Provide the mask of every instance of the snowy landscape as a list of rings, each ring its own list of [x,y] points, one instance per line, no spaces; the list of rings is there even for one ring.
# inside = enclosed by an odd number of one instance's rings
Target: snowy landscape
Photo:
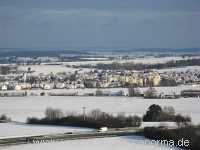
[[[83,0],[47,0],[43,1],[31,0],[0,0],[0,150],[33,150],[37,149],[60,150],[182,150],[200,150],[200,29],[200,0],[194,0]]]
[[[0,114],[4,115],[12,120],[7,122],[0,123],[0,140],[11,138],[16,138],[45,135],[57,134],[61,134],[65,133],[70,134],[92,133],[97,131],[95,129],[89,128],[66,126],[31,124],[27,124],[27,119],[33,117],[40,119],[44,118],[47,108],[53,108],[61,111],[65,114],[87,115],[93,110],[99,109],[100,110],[111,115],[117,116],[123,114],[126,116],[132,116],[136,115],[142,118],[148,110],[149,106],[156,104],[161,107],[173,107],[176,113],[191,118],[191,125],[200,125],[200,111],[199,107],[200,101],[199,96],[189,97],[182,97],[182,91],[192,90],[196,92],[200,87],[198,80],[193,83],[182,84],[174,86],[155,86],[154,89],[157,95],[168,95],[173,97],[165,98],[158,97],[152,98],[145,98],[145,93],[150,89],[149,86],[137,87],[137,91],[139,91],[141,95],[130,97],[130,88],[121,86],[113,88],[112,87],[100,88],[95,87],[91,88],[83,87],[79,88],[74,86],[70,88],[53,88],[45,89],[40,87],[38,88],[26,88],[27,84],[27,78],[40,76],[48,76],[53,74],[58,75],[62,72],[72,75],[77,71],[80,76],[90,74],[94,72],[95,68],[74,68],[74,65],[86,64],[90,63],[91,64],[104,63],[108,64],[114,61],[102,60],[79,62],[64,62],[59,65],[50,65],[46,64],[34,65],[19,65],[18,70],[26,73],[31,68],[32,73],[23,74],[14,74],[15,77],[22,78],[22,84],[26,85],[25,87],[18,89],[5,90],[3,83],[1,94],[4,94],[0,98]],[[25,145],[0,147],[0,149],[10,150],[25,149],[44,149],[48,147],[61,150],[68,148],[74,150],[81,148],[84,149],[101,149],[105,150],[110,149],[124,149],[128,150],[133,148],[137,150],[142,149],[148,149],[177,150],[180,148],[160,145],[160,143],[152,144],[143,142],[152,141],[142,136],[131,135],[133,136],[108,137],[89,139],[77,139],[73,141],[56,141],[48,143],[33,144],[30,143]],[[165,74],[169,75],[187,73],[188,77],[195,74],[198,78],[198,72],[200,72],[199,66],[186,66],[184,67],[176,68],[156,69],[152,72],[158,72],[160,75]],[[139,128],[142,129],[149,127],[153,127],[157,128],[164,127],[170,129],[177,129],[178,125],[174,122],[145,122],[144,120]],[[147,59],[143,58],[136,59],[134,63],[148,63],[153,59],[152,64],[163,63],[176,59],[177,61],[183,59],[179,57],[153,58],[151,57]],[[95,95],[99,89],[104,95]],[[124,94],[121,95],[114,95],[120,91]],[[139,73],[138,71],[134,70],[132,74]],[[12,93],[19,94],[18,96],[11,95]],[[9,74],[8,77],[14,76],[13,74]],[[125,59],[119,62],[124,63]],[[156,77],[154,81],[153,82],[157,83]],[[21,95],[21,93],[26,93],[26,95]],[[93,95],[89,97],[88,93]],[[178,99],[174,96],[178,95]],[[158,82],[162,81],[159,78]],[[69,95],[63,95],[63,93],[67,94]],[[9,81],[14,79],[10,78]],[[42,82],[48,80],[48,78]]]
[[[10,116],[14,121],[18,121],[25,122],[28,117],[34,117],[32,116],[43,117],[44,115],[45,109],[49,107],[55,108],[59,108],[65,112],[71,112],[82,113],[82,108],[86,106],[86,111],[90,111],[90,110],[98,108],[106,112],[111,113],[116,115],[121,112],[125,112],[128,116],[128,114],[134,115],[135,114],[139,115],[143,115],[151,104],[158,104],[162,106],[173,106],[177,113],[185,114],[192,117],[192,121],[195,123],[200,123],[199,114],[200,116],[200,111],[199,106],[200,100],[195,98],[195,99],[191,98],[179,99],[159,99],[161,100],[155,99],[143,99],[139,98],[117,97],[75,97],[26,97],[0,98],[0,107],[1,113]]]
[[[98,139],[92,139],[86,140],[88,139],[80,140],[76,140],[60,142],[51,143],[35,144],[20,145],[18,146],[0,147],[1,150],[25,150],[29,149],[32,150],[37,149],[62,150],[70,149],[71,150],[79,150],[80,148],[83,150],[108,150],[114,149],[117,150],[133,150],[131,149],[138,150],[182,150],[178,148],[164,147],[162,145],[162,147],[158,144],[144,144],[144,138],[139,136],[132,136],[128,137],[124,136],[126,137],[117,137]]]
[[[50,134],[54,133],[58,133],[77,132],[92,131],[92,129],[83,128],[73,127],[63,127],[59,126],[41,125],[28,125],[24,123],[14,122],[12,123],[1,123],[0,126],[1,130],[0,131],[0,139],[15,137],[29,136],[36,135]]]

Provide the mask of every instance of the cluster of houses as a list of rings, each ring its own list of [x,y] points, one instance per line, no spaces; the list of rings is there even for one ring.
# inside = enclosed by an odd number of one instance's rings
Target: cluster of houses
[[[137,73],[129,72],[97,71],[93,71],[81,73],[78,73],[77,71],[73,73],[57,73],[55,74],[51,73],[47,75],[41,74],[37,76],[32,75],[32,73],[24,72],[26,73],[15,75],[7,75],[5,76],[1,75],[0,78],[0,90],[4,91],[9,90],[23,90],[38,89],[38,88],[46,90],[53,89],[62,89],[67,88],[65,89],[87,88],[108,88],[123,87],[127,87],[130,85],[137,85],[141,87],[144,86],[151,84],[154,86],[158,86],[161,79],[160,75],[159,74],[155,72],[151,72],[142,76],[141,74]]]
[[[189,70],[185,71],[179,71],[181,72],[174,71],[170,71],[162,73],[162,77],[168,78],[173,80],[176,81],[177,84],[181,84],[194,83],[200,83],[200,71],[196,70]]]
[[[156,71],[143,71],[139,72],[133,71],[122,71],[100,70],[93,70],[85,72],[78,71],[72,72],[74,73],[68,72],[64,72],[44,74],[35,75],[30,67],[27,71],[4,75],[0,74],[0,90],[4,91],[9,90],[21,90],[42,89],[46,90],[55,89],[66,89],[89,88],[109,88],[126,87],[135,86],[133,87],[163,86],[163,79],[167,79],[168,84],[168,80],[172,80],[178,84],[193,83],[198,83],[200,80],[200,72],[196,71],[176,72],[168,72],[160,73]]]
[[[18,90],[16,91],[23,90],[40,89],[46,90],[55,89],[62,89],[67,88],[65,89],[76,88],[84,88],[84,85],[82,84],[75,84],[71,83],[73,84],[61,83],[33,83],[34,84],[26,83],[16,83],[18,82],[13,83],[9,82],[4,82],[6,83],[1,83],[0,85],[0,89],[1,91],[14,90]]]
[[[161,79],[161,77],[159,73],[154,71],[146,72],[147,73],[142,72],[126,71],[119,71],[101,70],[93,70],[95,71],[86,72],[77,77],[80,79],[84,81],[84,86],[87,88],[108,88],[127,87],[133,86],[138,87],[157,86],[159,86]]]

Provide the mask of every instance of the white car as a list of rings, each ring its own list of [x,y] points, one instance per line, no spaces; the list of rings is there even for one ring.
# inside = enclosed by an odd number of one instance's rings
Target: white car
[[[104,132],[108,131],[108,127],[102,127],[97,130],[99,132]]]

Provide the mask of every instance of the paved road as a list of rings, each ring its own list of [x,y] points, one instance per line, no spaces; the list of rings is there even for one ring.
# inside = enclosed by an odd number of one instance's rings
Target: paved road
[[[122,136],[133,135],[141,133],[142,129],[140,128],[125,128],[121,129],[111,129],[105,132],[90,131],[86,132],[78,132],[74,133],[70,132],[59,134],[51,134],[47,135],[31,136],[20,137],[10,138],[0,139],[0,146],[4,146],[15,145],[33,143],[43,143],[59,141],[70,140],[87,139],[98,138],[111,137]]]

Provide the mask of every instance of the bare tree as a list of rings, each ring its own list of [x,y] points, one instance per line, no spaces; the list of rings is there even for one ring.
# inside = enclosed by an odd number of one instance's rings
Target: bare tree
[[[62,111],[59,109],[47,108],[45,112],[45,117],[50,120],[53,120],[61,118],[64,116]]]
[[[162,111],[167,114],[173,116],[175,115],[175,109],[171,106],[165,106],[165,108],[164,106]]]
[[[146,98],[156,98],[157,96],[157,90],[155,88],[151,87],[145,91],[144,96]]]
[[[99,119],[102,115],[102,111],[99,109],[95,109],[91,111],[88,115],[90,117],[95,119],[95,120]]]
[[[117,117],[120,121],[125,122],[126,121],[125,112],[119,112],[117,115]]]

